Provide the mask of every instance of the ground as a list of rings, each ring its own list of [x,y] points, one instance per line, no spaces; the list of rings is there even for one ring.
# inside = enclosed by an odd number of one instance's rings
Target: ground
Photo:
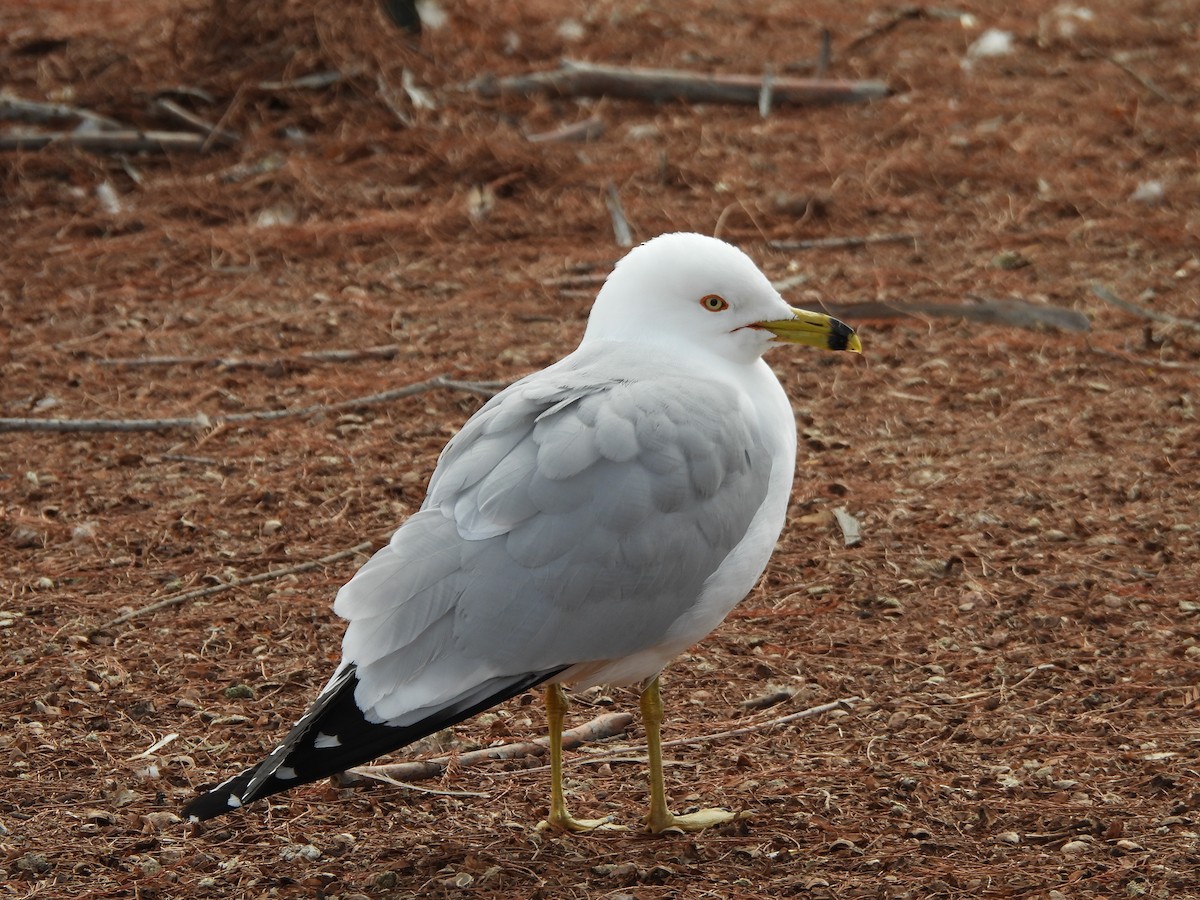
[[[153,106],[163,96],[240,135],[195,151],[102,154],[65,146],[0,152],[1,417],[51,419],[205,418],[159,431],[17,431],[0,441],[0,709],[0,896],[125,897],[1177,897],[1200,896],[1200,596],[1199,253],[1200,40],[1190,2],[962,3],[955,10],[827,0],[681,3],[443,0],[447,23],[413,43],[367,2],[14,2],[0,10],[0,87],[28,100],[73,104],[141,128],[180,129]],[[690,837],[536,832],[548,800],[542,758],[457,768],[418,787],[310,785],[196,828],[175,818],[189,797],[268,752],[324,681],[338,654],[341,625],[329,605],[363,553],[111,621],[156,601],[322,558],[385,536],[418,506],[439,450],[483,398],[442,387],[386,402],[331,405],[436,377],[506,382],[555,360],[576,344],[599,279],[621,254],[606,201],[613,190],[638,240],[680,228],[717,234],[745,248],[798,306],[836,305],[862,334],[863,356],[779,351],[770,358],[797,407],[801,452],[790,518],[766,576],[720,630],[671,666],[664,679],[669,747],[668,792],[676,809],[723,804],[750,817]],[[829,77],[887,81],[887,99],[833,107],[751,106],[482,95],[470,81],[552,68],[563,58],[723,73],[811,76],[825,27],[830,31]],[[570,752],[573,811],[636,824],[646,798],[638,719],[626,733]],[[1087,316],[1087,332],[985,323],[947,315],[888,316],[886,308],[979,301],[1023,300]],[[530,693],[443,736],[451,751],[535,739],[545,730],[541,701]],[[570,724],[637,706],[629,689],[580,697]],[[886,234],[911,241],[788,251],[769,242]],[[585,143],[528,139],[595,116],[604,130]],[[968,51],[991,28],[1013,36],[1000,56]],[[326,410],[269,421],[225,417],[314,405]],[[842,708],[770,727],[770,721],[841,698]],[[862,542],[846,547],[835,508],[858,520]],[[342,77],[310,87],[294,79],[329,71]],[[57,127],[4,122],[2,133]]]

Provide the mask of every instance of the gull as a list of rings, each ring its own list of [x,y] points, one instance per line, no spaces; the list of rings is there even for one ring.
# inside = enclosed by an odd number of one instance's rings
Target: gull
[[[647,741],[650,797],[646,831],[695,831],[736,818],[723,808],[676,815],[668,809],[662,770],[660,673],[671,660],[715,629],[761,577],[782,530],[795,472],[796,425],[788,397],[762,355],[782,343],[858,352],[862,346],[852,329],[828,315],[790,307],[748,256],[724,241],[696,234],[672,233],[649,240],[620,259],[598,293],[578,348],[558,362],[510,385],[474,414],[441,453],[423,504],[336,594],[333,611],[347,621],[340,664],[310,707],[267,758],[191,801],[183,812],[192,821],[204,820],[268,796],[364,763],[545,684],[551,767],[550,827],[573,833],[615,827],[610,818],[576,819],[567,810],[562,781],[562,729],[568,702],[562,686],[637,685]]]

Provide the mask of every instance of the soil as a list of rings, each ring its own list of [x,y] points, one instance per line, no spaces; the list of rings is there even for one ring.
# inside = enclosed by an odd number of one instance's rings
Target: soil
[[[95,153],[63,145],[0,153],[0,416],[49,420],[203,418],[196,426],[152,431],[9,431],[0,443],[0,709],[0,892],[9,897],[1036,897],[1200,897],[1200,515],[1200,302],[1200,38],[1191,2],[959,3],[954,10],[826,0],[686,3],[446,0],[446,23],[414,43],[369,3],[10,0],[0,11],[0,86],[24,99],[72,104],[143,129],[187,130],[154,105],[164,97],[239,135],[197,151]],[[666,671],[667,738],[669,795],[676,810],[711,804],[749,812],[748,819],[691,836],[538,833],[549,782],[540,757],[456,769],[418,787],[309,785],[198,827],[178,821],[182,803],[270,750],[323,683],[338,655],[341,630],[330,600],[364,555],[200,596],[109,626],[123,611],[382,541],[418,504],[440,448],[483,400],[472,392],[437,388],[388,402],[331,405],[435,377],[506,382],[558,359],[578,341],[598,280],[621,255],[606,202],[612,187],[638,240],[672,229],[715,233],[745,248],[798,306],[873,302],[873,317],[845,314],[863,336],[864,355],[776,352],[771,358],[798,410],[801,453],[790,518],[766,577],[723,627]],[[829,77],[887,81],[889,98],[835,107],[756,107],[539,96],[482,97],[468,82],[553,68],[561,58],[722,73],[812,76],[825,28],[831,33]],[[637,824],[646,798],[638,719],[627,733],[570,752],[573,811]],[[1086,315],[1090,330],[1074,332],[929,315],[882,317],[878,304],[963,304],[1011,298]],[[541,700],[530,693],[443,735],[452,751],[533,739],[545,733]],[[768,242],[900,233],[913,241],[810,250],[775,250]],[[631,690],[581,696],[570,723],[637,706]],[[595,116],[604,132],[585,142],[528,139]],[[314,405],[326,410],[267,422],[224,417]],[[969,51],[989,28],[1013,37],[1000,56]],[[812,706],[855,697],[837,710],[771,727],[768,722]],[[846,547],[835,509],[857,519],[863,541]],[[2,122],[1,136],[57,126]]]

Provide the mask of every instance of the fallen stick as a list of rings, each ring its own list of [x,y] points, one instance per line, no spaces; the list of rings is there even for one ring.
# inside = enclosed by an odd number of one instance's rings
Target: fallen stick
[[[632,247],[634,242],[631,229],[622,206],[617,187],[613,182],[608,183],[605,200],[611,219],[616,243],[620,246],[625,248]]]
[[[859,236],[835,237],[793,241],[770,241],[768,245],[771,249],[787,251],[854,248],[873,244],[888,243],[905,243],[915,246],[918,238],[914,235],[898,233],[894,234],[879,234]]]
[[[315,362],[348,362],[366,359],[393,359],[402,349],[400,345],[392,344],[360,349],[331,350],[306,352],[293,357],[278,357],[257,359],[192,356],[155,356],[124,358],[104,358],[92,360],[98,365],[128,367],[149,367],[182,365],[207,366],[225,369],[248,368],[275,368]]]
[[[872,40],[893,30],[903,22],[923,17],[928,14],[923,8],[913,6],[903,8],[881,23],[861,33],[851,40],[842,51],[843,54],[849,54],[860,46]]]
[[[548,738],[544,737],[531,741],[480,749],[456,755],[394,764],[356,767],[335,777],[341,785],[357,784],[364,778],[384,777],[397,782],[424,780],[440,777],[452,763],[455,767],[465,767],[493,761],[518,759],[527,755],[543,755],[548,747]],[[633,721],[632,713],[606,713],[580,726],[563,732],[563,749],[571,749],[585,742],[609,738],[625,731]]]
[[[1200,371],[1200,365],[1191,363],[1151,358],[1137,358],[1094,346],[1089,346],[1091,352],[1115,361],[1144,368],[1158,368],[1171,370],[1194,371]]]
[[[236,144],[240,139],[240,134],[220,127],[192,113],[170,99],[160,98],[155,101],[155,106],[166,115],[192,128],[209,139],[210,143],[221,144],[226,146]]]
[[[7,135],[0,137],[0,150],[35,150],[42,149],[52,144],[100,152],[133,152],[150,151],[163,152],[177,150],[200,151],[208,144],[207,136],[184,132],[126,130],[116,131],[84,132],[54,132],[20,135]]]
[[[758,109],[760,117],[764,119],[768,118],[770,113],[773,97],[774,81],[775,79],[773,70],[769,65],[764,71],[762,76],[758,99]]]
[[[0,120],[20,121],[40,124],[50,122],[75,122],[84,123],[100,130],[118,130],[126,127],[119,122],[86,109],[67,105],[26,100],[12,96],[0,94]]]
[[[670,747],[709,743],[730,738],[759,732],[839,709],[848,709],[855,703],[862,701],[866,698],[852,696],[805,709],[794,713],[762,722],[730,730],[691,737],[680,738],[662,742],[661,747]],[[569,761],[564,765],[575,766],[608,761],[630,753],[632,748],[626,746]],[[518,771],[523,774],[548,768],[547,765]],[[497,774],[517,775],[517,771]]]
[[[1118,68],[1164,102],[1174,105],[1180,105],[1181,101],[1166,92],[1151,79],[1143,75],[1116,57],[1103,52],[1092,46],[1089,50]]]
[[[560,127],[547,132],[526,135],[526,140],[532,143],[571,142],[584,142],[597,139],[604,134],[605,128],[603,119],[598,116],[593,116],[587,119]]]
[[[90,432],[157,432],[184,429],[210,428],[221,425],[280,420],[286,418],[295,418],[359,408],[363,406],[388,402],[440,388],[478,394],[487,397],[493,396],[504,386],[505,382],[468,382],[454,381],[442,375],[431,379],[401,388],[328,404],[316,404],[300,408],[236,413],[213,417],[202,414],[190,417],[151,419],[111,420],[103,419],[62,419],[0,418],[0,432],[33,431],[63,433]]]
[[[257,89],[265,91],[312,90],[320,90],[338,83],[343,80],[343,75],[336,71],[327,71],[307,75],[284,81],[262,81],[257,84]]]
[[[850,320],[889,319],[926,316],[963,319],[982,323],[1012,327],[1033,328],[1047,326],[1070,332],[1087,332],[1090,328],[1090,320],[1083,313],[1058,307],[1034,304],[1018,300],[983,300],[982,302],[963,304],[946,304],[911,302],[899,305],[876,301],[853,303],[824,302],[823,307],[832,315]]]
[[[694,73],[676,70],[612,67],[565,59],[558,70],[494,79],[481,79],[466,86],[485,96],[546,93],[564,96],[611,96],[660,102],[669,101],[728,103],[758,106],[764,90],[764,78],[770,77],[769,92],[771,105],[815,105],[864,102],[889,96],[890,90],[884,82],[794,78],[763,75],[727,75]]]
[[[171,595],[148,605],[124,613],[90,630],[89,634],[95,634],[121,625],[135,618],[180,605],[189,601],[221,593],[232,589],[260,583],[319,567],[368,551],[373,545],[373,541],[365,541],[350,548],[320,558],[281,569],[277,569],[203,588],[190,590]]]
[[[1200,321],[1185,319],[1144,307],[1121,298],[1105,285],[1093,284],[1090,289],[1097,297],[1114,306],[1130,314],[1164,324],[1175,325],[1200,330]]]
[[[759,723],[725,731],[692,737],[682,738],[662,742],[661,747],[681,746],[715,742],[728,738],[759,732],[829,712],[849,709],[854,703],[861,702],[864,698],[856,696],[843,698]]]
[[[825,78],[831,63],[832,49],[831,45],[832,39],[832,34],[829,28],[822,27],[820,35],[820,46],[815,68],[815,76],[819,79]]]
[[[541,280],[542,284],[550,287],[567,288],[592,288],[602,286],[608,277],[607,273],[596,273],[588,274],[584,273],[550,277]]]

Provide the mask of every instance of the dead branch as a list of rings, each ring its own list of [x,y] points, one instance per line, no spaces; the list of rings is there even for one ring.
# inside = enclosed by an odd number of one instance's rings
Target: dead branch
[[[161,131],[143,131],[126,129],[120,130],[93,132],[51,132],[32,134],[0,136],[0,150],[38,150],[53,144],[99,152],[163,152],[179,150],[202,151],[209,141],[206,136],[192,133]]]
[[[485,96],[546,93],[564,96],[610,96],[659,102],[675,100],[685,102],[760,105],[765,76],[707,74],[661,69],[631,68],[598,65],[565,59],[559,69],[499,79],[479,80],[467,86]],[[884,82],[773,77],[769,87],[771,103],[775,105],[816,105],[864,102],[889,96],[890,90]]]
[[[92,629],[88,634],[95,634],[121,625],[135,618],[180,605],[189,601],[217,594],[229,590],[267,581],[317,568],[368,551],[373,545],[374,541],[364,541],[348,549],[314,560],[206,587],[173,594],[146,606],[131,610]]]
[[[772,249],[786,251],[854,248],[872,244],[889,243],[905,243],[915,246],[918,238],[911,234],[898,234],[879,234],[859,236],[836,237],[795,241],[772,241],[767,245]]]
[[[737,705],[742,709],[750,711],[769,708],[790,700],[794,698],[796,692],[785,689],[779,689],[742,701]]]
[[[797,721],[837,710],[846,710],[865,698],[855,696],[842,698],[780,717],[746,726],[721,732],[671,740],[662,743],[663,747],[690,745],[715,742],[729,738],[768,730]]]
[[[499,381],[479,382],[458,381],[442,378],[437,386],[467,393],[473,393],[486,398],[490,398],[494,396],[501,390],[507,386],[506,382]]]
[[[192,113],[170,99],[160,97],[155,103],[155,107],[167,116],[192,128],[208,138],[211,143],[227,145],[234,145],[241,139],[238,133],[217,126],[201,117]]]
[[[377,778],[381,776],[398,782],[424,780],[440,777],[452,763],[457,767],[474,766],[485,762],[516,759],[526,756],[544,754],[548,746],[548,738],[543,737],[532,741],[486,748],[451,756],[386,765],[357,767],[337,776],[340,785],[356,784],[364,778]],[[563,732],[563,749],[571,749],[585,742],[602,740],[624,732],[633,721],[631,713],[607,713],[575,728]]]
[[[852,696],[816,706],[780,717],[734,729],[710,734],[676,739],[662,742],[662,748],[715,742],[729,738],[763,731],[839,709],[849,709],[853,704],[864,701],[862,697]],[[564,765],[582,765],[608,761],[630,753],[631,747],[621,747],[607,751],[572,760]],[[541,770],[549,767],[542,766],[521,770],[522,773]]]
[[[820,45],[817,59],[815,67],[815,76],[819,79],[824,79],[829,69],[831,61],[831,50],[832,34],[829,28],[822,26],[820,36]]]
[[[17,121],[40,124],[51,122],[77,122],[85,126],[89,126],[96,130],[117,130],[125,128],[120,122],[87,109],[56,103],[48,103],[26,100],[5,94],[0,94],[0,120]]]
[[[964,304],[945,304],[914,302],[898,305],[877,301],[867,301],[859,303],[825,303],[824,308],[832,315],[854,321],[928,316],[933,317],[956,318],[987,324],[1026,328],[1050,327],[1069,332],[1087,332],[1090,328],[1090,320],[1083,313],[1058,307],[1034,304],[1018,300],[981,299],[980,302]]]
[[[775,78],[773,68],[768,65],[764,70],[762,77],[758,100],[758,108],[760,117],[764,119],[768,118],[770,113],[772,102],[774,98],[773,90]]]
[[[278,357],[258,359],[191,356],[158,356],[96,359],[92,361],[99,365],[127,367],[150,367],[183,365],[212,367],[223,369],[253,368],[258,369],[271,369],[317,362],[350,362],[368,359],[393,359],[402,349],[399,345],[391,344],[359,349],[342,349],[306,352],[293,357]]]
[[[1111,289],[1104,285],[1094,284],[1090,288],[1097,297],[1114,306],[1135,316],[1165,324],[1180,326],[1200,331],[1200,321],[1185,319],[1144,307],[1118,297]]]
[[[634,242],[631,229],[624,212],[616,185],[610,181],[607,188],[605,201],[611,217],[615,240],[620,247],[632,247]]]
[[[859,34],[849,42],[842,52],[848,54],[862,45],[893,30],[903,22],[924,17],[927,13],[924,9],[914,6],[902,8],[880,24],[869,29]]]
[[[1135,357],[1098,347],[1089,345],[1089,350],[1098,355],[1125,364],[1144,368],[1157,368],[1171,370],[1200,372],[1200,365],[1191,363],[1160,359],[1152,357]]]
[[[478,382],[456,381],[442,375],[426,381],[391,390],[328,404],[316,404],[299,408],[238,413],[210,417],[202,413],[191,417],[128,420],[0,418],[0,432],[33,431],[63,433],[88,432],[158,432],[185,429],[210,428],[221,425],[269,421],[337,412],[388,402],[437,389],[454,390],[491,397],[505,386],[505,382]]]
[[[541,283],[549,287],[566,288],[589,288],[601,286],[608,277],[607,273],[598,273],[569,274],[542,279]]]
[[[532,143],[571,142],[585,142],[597,139],[604,134],[605,128],[603,119],[598,116],[593,116],[584,120],[557,128],[547,132],[526,135],[526,139]]]
[[[1182,101],[1166,92],[1151,79],[1143,75],[1116,57],[1091,46],[1090,51],[1118,68],[1158,98],[1169,104],[1180,105]]]
[[[340,72],[334,71],[327,71],[307,75],[294,79],[283,81],[262,81],[257,84],[257,89],[270,92],[296,90],[319,90],[329,87],[342,81],[344,76]]]

